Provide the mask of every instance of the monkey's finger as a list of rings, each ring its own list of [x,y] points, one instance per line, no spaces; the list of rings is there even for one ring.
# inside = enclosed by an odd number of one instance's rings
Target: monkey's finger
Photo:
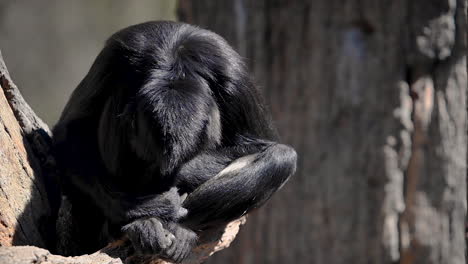
[[[177,262],[181,262],[184,258],[183,257],[189,249],[189,241],[188,237],[185,237],[177,253],[176,252],[175,260],[176,258]]]
[[[197,246],[197,242],[198,236],[194,233],[193,233],[189,235],[188,243],[188,247],[183,258],[184,259],[188,258],[192,252],[192,249],[196,247]]]
[[[160,221],[155,218],[151,218],[151,220],[150,220],[152,224],[151,232],[156,241],[154,241],[152,246],[154,249],[158,248],[159,250],[163,250],[169,247],[170,247],[173,242],[173,240],[171,236],[170,235],[174,236],[173,235],[165,229]]]
[[[175,193],[178,197],[179,196],[178,193],[178,188],[177,187],[173,187],[167,192],[174,195]]]
[[[173,235],[165,230],[162,232],[158,233],[157,237],[156,235],[157,243],[162,250],[164,250],[168,248],[174,243],[174,239],[172,238],[176,238]]]
[[[175,250],[173,258],[178,264],[180,261],[180,257],[183,252],[185,246],[183,240],[182,243],[179,244],[176,251]]]
[[[176,242],[176,238],[173,234],[169,232],[168,237],[171,241],[171,245]]]
[[[178,210],[177,215],[177,219],[179,219],[183,218],[188,214],[188,210],[185,208],[182,207]]]
[[[132,245],[137,255],[141,255],[144,254],[144,251],[142,242],[141,237],[136,234],[134,234],[130,239],[132,243]]]
[[[181,202],[185,201],[186,197],[187,199],[188,193],[184,193],[184,194],[180,196]]]
[[[184,253],[182,257],[182,260],[185,260],[191,253],[192,249],[192,245],[191,242],[188,246],[188,247]]]
[[[172,259],[180,241],[178,239],[174,239],[174,240],[171,246],[165,251],[165,255],[170,258]]]

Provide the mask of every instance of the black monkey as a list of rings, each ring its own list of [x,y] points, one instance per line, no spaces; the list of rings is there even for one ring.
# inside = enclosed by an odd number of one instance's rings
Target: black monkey
[[[123,29],[110,37],[86,76],[73,93],[54,129],[54,147],[58,163],[64,172],[63,183],[64,192],[71,202],[80,233],[78,240],[85,253],[94,252],[110,240],[124,234],[128,236],[137,252],[144,254],[155,254],[178,263],[185,258],[196,243],[197,233],[208,228],[224,224],[262,205],[295,172],[296,154],[292,148],[275,142],[276,135],[257,90],[254,86],[240,57],[222,38],[213,32],[182,23],[170,22],[148,22]]]

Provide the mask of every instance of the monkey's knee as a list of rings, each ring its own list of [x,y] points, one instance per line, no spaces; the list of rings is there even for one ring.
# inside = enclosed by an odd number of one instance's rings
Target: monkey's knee
[[[268,175],[263,177],[271,176],[271,185],[277,186],[277,188],[281,188],[289,178],[295,172],[296,168],[297,158],[297,154],[295,150],[291,147],[287,145],[279,144],[271,146],[268,150],[269,154],[270,166],[268,169],[269,171]]]

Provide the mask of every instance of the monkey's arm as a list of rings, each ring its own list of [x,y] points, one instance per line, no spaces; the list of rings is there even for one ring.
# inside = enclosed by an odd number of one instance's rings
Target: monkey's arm
[[[159,252],[160,257],[179,262],[187,256],[196,243],[197,237],[194,231],[198,231],[202,225],[215,223],[219,223],[223,220],[230,220],[229,214],[241,215],[246,209],[240,208],[241,212],[234,212],[236,208],[222,208],[209,205],[214,202],[209,200],[210,191],[214,192],[213,198],[217,199],[225,195],[232,199],[243,195],[242,184],[236,182],[246,180],[241,176],[232,183],[232,187],[225,183],[221,175],[227,174],[229,170],[234,171],[244,166],[250,166],[251,158],[262,152],[269,153],[276,143],[242,138],[232,146],[202,152],[187,162],[181,165],[175,173],[176,183],[182,192],[191,193],[184,203],[192,209],[191,214],[185,220],[163,223],[163,228],[173,236],[168,246],[164,243],[156,243],[152,241],[165,241],[166,233],[157,231],[158,227],[153,225],[150,220],[143,219],[137,220],[123,228],[138,252],[145,254]],[[208,205],[204,209],[196,206],[204,203]],[[209,219],[212,214],[219,214],[218,218]],[[220,194],[219,190],[227,187],[232,189],[224,189]],[[253,175],[257,172],[252,170]],[[275,185],[270,188],[276,189]],[[238,194],[234,193],[237,188]],[[222,210],[217,213],[218,208]]]
[[[60,166],[64,171],[64,176],[62,182],[66,191],[70,198],[79,201],[83,195],[93,200],[106,217],[113,222],[125,224],[139,218],[150,216],[154,216],[166,221],[173,221],[184,215],[186,210],[181,207],[181,200],[176,188],[161,194],[142,197],[137,197],[118,191],[112,184],[110,180],[105,181],[102,179],[110,178],[107,171],[101,161],[97,147],[95,133],[87,127],[92,127],[89,120],[78,120],[73,122],[59,124],[54,130],[55,137],[54,147],[55,155]]]
[[[242,137],[238,137],[235,141],[234,145],[228,147],[224,147],[212,150],[207,150],[200,153],[190,160],[180,166],[175,175],[176,185],[180,190],[181,192],[190,193],[207,181],[219,173],[235,160],[248,155],[263,151],[265,149],[274,143],[272,142]]]
[[[156,217],[164,221],[169,222],[176,221],[180,218],[186,215],[187,210],[182,207],[182,199],[178,192],[177,188],[171,188],[170,190],[158,195],[150,195],[142,197],[131,196],[124,193],[114,191],[108,188],[95,177],[86,177],[86,180],[80,175],[72,174],[70,177],[74,187],[81,193],[94,200],[96,204],[102,211],[106,218],[113,223],[126,224],[137,219],[148,217]]]
[[[182,188],[195,188],[188,196],[182,206],[188,210],[188,213],[181,224],[194,230],[203,229],[209,226],[228,222],[259,206],[269,199],[274,192],[282,186],[285,182],[295,171],[297,156],[295,150],[286,145],[260,140],[252,140],[246,144],[234,148],[222,149],[201,154],[197,157],[183,166],[178,177]],[[194,183],[199,185],[195,187]]]

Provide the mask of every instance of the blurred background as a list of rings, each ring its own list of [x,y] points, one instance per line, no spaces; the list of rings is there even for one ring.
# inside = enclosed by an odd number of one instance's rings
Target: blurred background
[[[210,29],[225,37],[246,60],[271,110],[283,142],[295,147],[299,155],[298,171],[288,184],[263,208],[251,215],[232,246],[210,258],[208,263],[430,263],[465,263],[466,169],[466,68],[466,0],[353,0],[349,1],[329,0],[206,0],[190,1],[118,0],[46,1],[0,0],[0,47],[12,77],[34,110],[51,126],[55,123],[70,93],[85,75],[107,37],[117,30],[132,24],[150,20],[181,20]]]
[[[79,83],[88,71],[92,63],[108,37],[118,30],[133,24],[151,20],[172,20],[176,19],[175,8],[176,1],[170,0],[157,1],[149,0],[128,1],[122,0],[93,0],[71,1],[49,0],[45,1],[11,0],[0,0],[0,46],[12,77],[20,88],[26,99],[40,117],[51,126],[56,122],[71,92]]]

